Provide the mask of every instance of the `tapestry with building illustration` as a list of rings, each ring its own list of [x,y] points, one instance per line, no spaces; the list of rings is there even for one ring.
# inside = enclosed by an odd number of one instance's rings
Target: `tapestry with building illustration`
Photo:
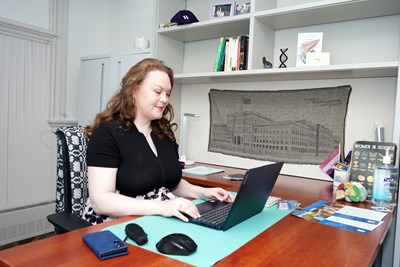
[[[269,91],[252,91],[211,89],[209,93],[210,109],[210,126],[208,151],[246,158],[270,161],[281,161],[298,164],[320,164],[339,146],[344,147],[345,122],[349,98],[351,91],[351,86],[346,85],[342,86],[322,88]]]

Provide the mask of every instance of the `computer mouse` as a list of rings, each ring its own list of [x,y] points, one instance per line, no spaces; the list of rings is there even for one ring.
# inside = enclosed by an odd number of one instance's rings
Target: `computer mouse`
[[[180,233],[174,233],[166,236],[161,239],[156,245],[157,250],[163,254],[180,255],[186,256],[191,254],[196,251],[197,247],[197,244],[188,236],[184,234]]]

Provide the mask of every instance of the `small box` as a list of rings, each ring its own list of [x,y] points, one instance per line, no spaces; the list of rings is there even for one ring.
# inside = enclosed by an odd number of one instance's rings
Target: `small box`
[[[330,53],[328,52],[323,52],[319,53],[307,53],[306,56],[306,66],[317,66],[330,65]]]

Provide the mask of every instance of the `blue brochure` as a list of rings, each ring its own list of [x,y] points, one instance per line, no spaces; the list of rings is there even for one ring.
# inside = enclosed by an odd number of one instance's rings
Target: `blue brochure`
[[[331,204],[321,200],[304,208],[303,210],[292,213],[294,215],[309,221],[316,222],[326,225],[346,230],[364,234],[367,234],[383,223],[383,218],[387,215],[385,213],[372,210],[343,205],[336,203]]]

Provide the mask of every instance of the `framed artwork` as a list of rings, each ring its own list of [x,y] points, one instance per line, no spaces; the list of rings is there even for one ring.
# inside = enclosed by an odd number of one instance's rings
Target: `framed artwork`
[[[285,161],[285,163],[319,165],[340,145],[344,147],[345,122],[350,94],[352,89],[350,85],[343,86],[284,90],[279,91],[273,90],[259,90],[255,91],[220,89],[213,89],[209,90],[210,120],[208,152],[219,153],[232,156],[265,161]],[[285,109],[285,114],[280,111]]]
[[[234,15],[236,6],[235,7],[235,2],[227,2],[223,3],[211,4],[211,10],[210,17],[211,19],[221,17],[233,16]]]

